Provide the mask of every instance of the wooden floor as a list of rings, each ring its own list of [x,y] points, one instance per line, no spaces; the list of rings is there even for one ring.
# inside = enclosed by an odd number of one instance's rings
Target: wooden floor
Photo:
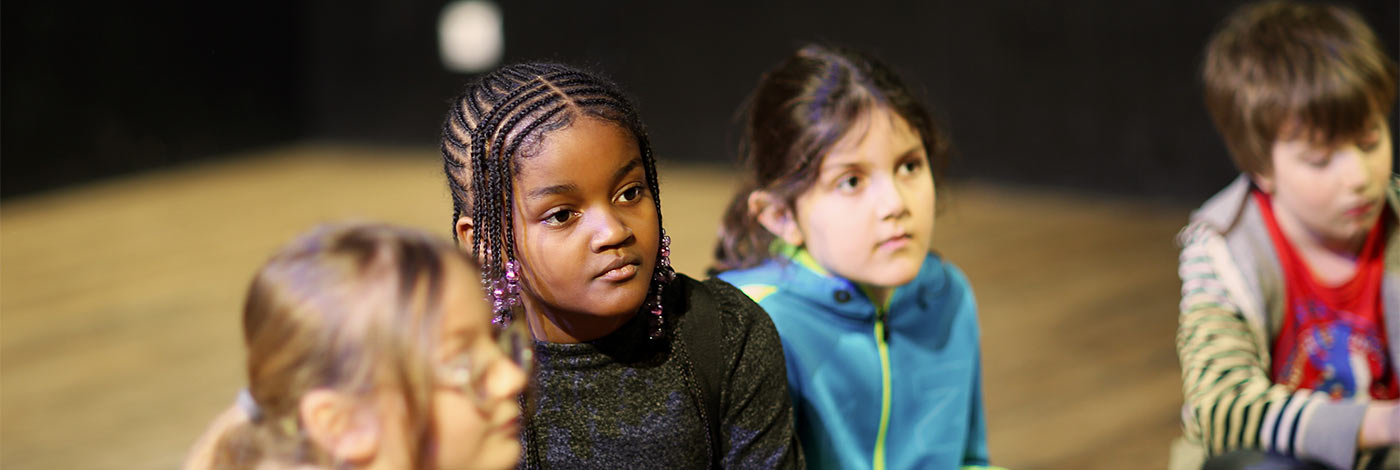
[[[243,292],[254,270],[276,246],[318,222],[351,218],[381,220],[420,227],[448,236],[450,205],[433,149],[371,148],[308,144],[248,154],[213,163],[158,172],[8,201],[0,207],[0,469],[175,469],[192,440],[241,385],[241,349],[237,327]],[[1186,218],[1187,208],[1105,200],[1067,194],[969,183],[954,187],[945,198],[935,235],[936,248],[967,272],[980,302],[990,446],[995,463],[1015,469],[1163,468],[1170,441],[1178,432],[1180,390],[1173,346],[1178,288],[1173,234]],[[700,276],[714,241],[715,224],[731,188],[732,175],[723,169],[663,165],[663,199],[678,269]]]

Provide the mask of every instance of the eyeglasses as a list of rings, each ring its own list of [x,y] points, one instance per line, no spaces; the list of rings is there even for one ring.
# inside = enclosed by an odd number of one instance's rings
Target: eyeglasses
[[[466,350],[441,366],[441,374],[446,385],[456,388],[473,399],[478,406],[483,406],[489,403],[492,399],[488,390],[486,380],[489,371],[503,359],[510,361],[528,377],[534,366],[534,345],[532,337],[523,320],[512,321],[505,329],[492,329],[494,348],[487,348],[488,354],[482,354],[482,349]]]

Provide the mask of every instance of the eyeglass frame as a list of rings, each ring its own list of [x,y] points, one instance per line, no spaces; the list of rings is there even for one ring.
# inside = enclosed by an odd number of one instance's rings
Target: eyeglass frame
[[[491,355],[491,359],[478,363],[480,358],[475,358],[472,350],[466,350],[454,356],[445,363],[438,366],[438,372],[443,385],[456,389],[471,398],[478,407],[484,407],[492,401],[486,388],[485,378],[499,360],[504,359],[515,365],[529,378],[534,368],[534,340],[524,321],[511,321],[503,328],[492,328],[494,351],[500,352],[501,356]]]

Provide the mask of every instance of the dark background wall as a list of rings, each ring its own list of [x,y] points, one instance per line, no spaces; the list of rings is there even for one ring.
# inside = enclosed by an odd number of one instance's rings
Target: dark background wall
[[[726,162],[732,158],[736,110],[760,73],[804,41],[829,41],[869,51],[895,66],[924,94],[951,131],[960,154],[953,176],[1070,188],[1106,194],[1198,202],[1233,177],[1233,170],[1201,104],[1197,73],[1201,49],[1214,26],[1240,2],[1199,0],[1128,2],[1110,0],[949,2],[866,5],[833,1],[765,3],[729,1],[694,4],[637,1],[557,2],[503,1],[506,61],[554,59],[595,67],[619,81],[637,97],[661,159]],[[217,156],[232,151],[306,139],[434,146],[447,100],[471,77],[444,71],[437,57],[436,22],[444,1],[314,0],[199,6],[168,0],[47,2],[18,0],[3,5],[3,102],[0,196],[26,194],[112,175]],[[1354,3],[1396,56],[1400,1]]]
[[[129,2],[21,0],[5,2],[0,37],[3,77],[0,81],[0,166],[0,195],[11,196],[112,175],[212,156],[231,150],[288,141],[303,135],[300,62],[311,52],[302,48],[304,10],[279,7],[275,2],[226,2],[221,4],[167,0],[137,0]]]

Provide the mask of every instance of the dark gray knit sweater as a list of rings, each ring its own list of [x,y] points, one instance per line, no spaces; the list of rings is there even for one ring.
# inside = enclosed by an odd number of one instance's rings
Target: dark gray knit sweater
[[[680,274],[662,297],[667,331],[663,340],[647,339],[648,321],[642,313],[608,336],[579,344],[536,343],[538,371],[533,384],[534,409],[521,436],[525,448],[521,467],[529,469],[630,468],[711,469],[707,421],[703,419],[704,395],[697,384],[693,361],[679,333],[690,326],[688,309],[697,289],[707,289],[719,314],[704,317],[719,320],[723,351],[709,356],[723,358],[721,367],[724,387],[719,403],[722,412],[720,445],[723,468],[802,468],[802,457],[795,434],[783,354],[776,329],[767,314],[736,288],[716,278],[702,283]]]

